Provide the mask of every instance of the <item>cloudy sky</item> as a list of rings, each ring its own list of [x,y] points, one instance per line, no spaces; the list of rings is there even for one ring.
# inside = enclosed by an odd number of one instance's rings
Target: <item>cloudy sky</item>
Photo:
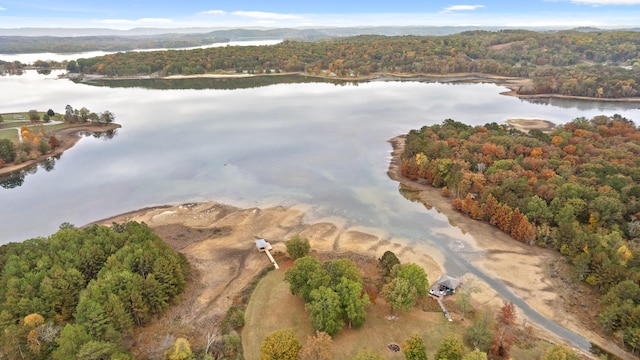
[[[614,27],[640,27],[640,0],[530,0],[522,1],[504,0],[441,1],[421,0],[362,0],[350,1],[338,0],[306,1],[232,0],[222,1],[186,0],[180,1],[158,0],[103,0],[99,1],[75,0],[0,0],[0,28],[41,27],[93,27],[123,29],[138,27],[164,27],[169,28],[201,26],[206,27],[308,27],[331,26],[414,25],[438,26],[457,25],[500,26],[511,27],[534,26],[570,27],[581,26]]]

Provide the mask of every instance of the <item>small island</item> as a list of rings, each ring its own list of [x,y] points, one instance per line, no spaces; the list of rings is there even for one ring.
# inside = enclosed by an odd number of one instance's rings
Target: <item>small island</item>
[[[30,110],[26,112],[4,113],[0,114],[0,177],[10,176],[11,174],[25,169],[49,158],[59,156],[65,151],[74,146],[81,137],[80,133],[108,134],[122,126],[113,122],[115,118],[114,114],[107,110],[100,113],[93,112],[86,108],[75,109],[70,105],[66,105],[64,113],[57,113],[51,109],[44,112],[36,110]]]

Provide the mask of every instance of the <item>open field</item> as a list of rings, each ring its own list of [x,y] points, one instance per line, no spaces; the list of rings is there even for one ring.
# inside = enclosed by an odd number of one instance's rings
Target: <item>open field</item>
[[[453,313],[455,321],[448,322],[440,310],[431,311],[438,306],[433,298],[426,298],[422,302],[432,302],[428,312],[417,306],[408,313],[398,312],[398,320],[387,320],[391,308],[380,298],[367,308],[367,320],[361,329],[350,329],[346,326],[332,339],[335,359],[345,359],[365,348],[369,348],[389,359],[404,359],[402,352],[394,352],[387,347],[391,344],[400,345],[414,334],[419,334],[424,341],[428,352],[428,358],[433,359],[443,339],[450,334],[462,335],[465,329],[473,323],[471,319],[461,323],[459,314]],[[263,278],[255,289],[245,313],[245,326],[242,333],[245,359],[250,360],[260,360],[260,344],[266,335],[273,331],[288,327],[293,328],[300,343],[304,346],[307,336],[315,334],[310,323],[303,301],[290,293],[288,283],[283,279],[287,266],[283,266],[280,270],[272,271]],[[514,359],[537,359],[549,345],[549,342],[537,340],[532,347],[526,349],[514,347],[512,351]],[[453,298],[447,298],[447,303],[452,304]]]
[[[18,134],[16,130],[14,129],[3,129],[5,130],[0,130],[0,139],[8,139],[12,141],[17,142],[18,140]]]

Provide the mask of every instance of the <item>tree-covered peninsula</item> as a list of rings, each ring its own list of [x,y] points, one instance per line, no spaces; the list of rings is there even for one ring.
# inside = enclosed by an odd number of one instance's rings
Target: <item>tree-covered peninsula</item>
[[[455,208],[480,221],[486,221],[520,241],[558,250],[570,262],[576,281],[584,281],[600,291],[602,308],[598,320],[604,331],[617,336],[629,350],[637,354],[640,348],[640,129],[629,119],[615,115],[576,119],[547,133],[532,129],[528,134],[494,123],[473,127],[449,119],[440,124],[413,130],[407,135],[402,160],[402,174],[412,180],[437,187],[450,196]]]
[[[40,238],[0,246],[0,356],[13,359],[133,359],[127,349],[127,342],[136,327],[147,324],[153,316],[175,302],[185,287],[185,280],[188,264],[184,256],[173,251],[144,223],[130,222],[109,227],[96,225],[80,229],[64,223],[58,232],[45,239]]]
[[[548,33],[521,30],[471,31],[445,36],[386,36],[372,35],[327,39],[312,42],[286,41],[272,46],[239,46],[178,51],[140,52],[120,53],[69,62],[67,69],[72,72],[104,75],[113,77],[151,75],[163,76],[205,74],[219,71],[258,74],[285,72],[301,72],[306,74],[355,78],[371,76],[376,73],[392,73],[410,75],[430,74],[443,75],[462,73],[470,73],[527,78],[531,80],[518,89],[518,94],[552,94],[601,98],[624,98],[640,96],[640,85],[637,81],[640,74],[640,37],[636,31],[561,31]]]

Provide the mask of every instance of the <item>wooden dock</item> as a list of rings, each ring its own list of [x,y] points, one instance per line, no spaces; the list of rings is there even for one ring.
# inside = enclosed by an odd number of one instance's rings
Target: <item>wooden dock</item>
[[[272,247],[270,243],[263,239],[257,239],[259,240],[255,240],[257,249],[262,252],[265,252],[268,258],[271,262],[274,265],[275,269],[279,269],[279,267],[277,263],[269,251],[273,248]]]
[[[444,295],[433,295],[431,296],[435,297],[444,314],[444,315],[448,320],[449,321],[453,321],[452,317],[451,316],[445,306],[443,302]]]

